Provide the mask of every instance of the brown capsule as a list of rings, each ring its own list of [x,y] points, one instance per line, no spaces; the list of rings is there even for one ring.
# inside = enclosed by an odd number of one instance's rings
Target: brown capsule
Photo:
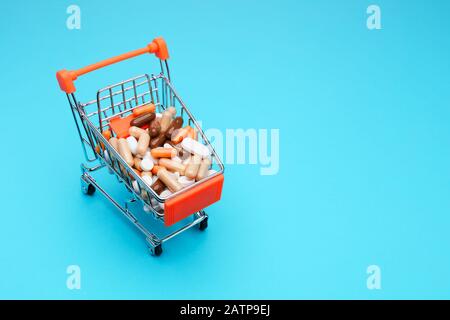
[[[166,139],[164,132],[161,132],[158,136],[152,139],[151,139],[150,143],[150,147],[151,149],[156,148],[161,146],[165,143]]]
[[[167,139],[171,139],[172,134],[174,130],[181,128],[183,124],[183,118],[181,117],[176,117],[170,124],[166,132],[166,137]]]
[[[154,120],[156,116],[155,113],[148,113],[137,117],[130,122],[130,126],[142,127],[143,126],[148,124],[153,120]]]
[[[159,120],[157,119],[155,119],[151,121],[149,127],[149,134],[151,138],[157,137],[159,134],[161,130],[161,126]]]
[[[147,133],[143,133],[145,134],[140,135],[137,146],[137,154],[142,157],[144,156],[148,148],[150,141],[150,137]]]
[[[151,188],[159,195],[166,187],[164,183],[159,179],[158,179],[152,184]]]

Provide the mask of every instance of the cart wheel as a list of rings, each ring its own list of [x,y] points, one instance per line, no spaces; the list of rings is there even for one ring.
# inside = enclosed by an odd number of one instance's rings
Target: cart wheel
[[[150,251],[153,256],[159,256],[161,255],[163,251],[162,249],[162,245],[160,244],[158,245],[150,248]]]
[[[208,217],[204,217],[206,218],[202,220],[199,224],[199,229],[200,231],[204,231],[208,226]]]
[[[95,193],[96,189],[94,185],[90,184],[89,183],[87,190],[87,195],[93,195]]]
[[[89,183],[83,183],[82,186],[82,190],[84,194],[89,195],[93,195],[95,193],[96,189],[94,185]]]

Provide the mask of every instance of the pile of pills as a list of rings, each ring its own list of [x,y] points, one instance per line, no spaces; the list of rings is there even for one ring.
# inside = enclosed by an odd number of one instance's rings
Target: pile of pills
[[[123,159],[142,179],[148,185],[162,198],[166,198],[172,194],[199,181],[216,172],[215,170],[211,170],[211,154],[209,148],[198,141],[198,132],[189,125],[183,127],[183,117],[177,116],[175,107],[169,107],[161,113],[156,113],[151,109],[147,109],[132,120],[128,131],[129,136],[125,138],[110,137],[108,142],[120,155]],[[139,192],[138,182],[133,181],[134,191]],[[109,156],[105,150],[105,159],[109,162]]]

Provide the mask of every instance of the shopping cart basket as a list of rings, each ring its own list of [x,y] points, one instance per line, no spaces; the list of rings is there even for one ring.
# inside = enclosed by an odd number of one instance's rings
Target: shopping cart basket
[[[145,236],[152,254],[158,256],[162,253],[162,243],[198,224],[201,231],[207,227],[208,217],[203,209],[220,199],[224,177],[224,166],[199,125],[172,86],[167,59],[169,58],[166,42],[161,38],[156,38],[146,47],[73,71],[61,70],[56,73],[61,90],[66,93],[87,162],[81,165],[82,173],[81,177],[82,191],[91,196],[97,189],[121,211]],[[114,133],[110,126],[111,120],[128,121],[133,117],[133,110],[149,104],[154,104],[157,112],[162,112],[169,107],[175,107],[178,115],[183,117],[184,122],[198,130],[198,140],[208,147],[211,153],[211,175],[167,197],[161,197],[133,170],[110,144],[104,134],[105,132]],[[160,63],[161,74],[143,74],[97,90],[96,98],[84,103],[77,101],[74,82],[78,77],[112,64],[147,53],[155,54]],[[130,199],[121,204],[94,179],[91,173],[105,167],[115,175],[131,194]],[[167,233],[163,236],[158,236],[140,219],[131,210],[131,204],[140,202],[147,213],[143,219],[155,219],[164,223],[166,227],[175,225],[175,230]],[[192,220],[186,218],[192,215]]]

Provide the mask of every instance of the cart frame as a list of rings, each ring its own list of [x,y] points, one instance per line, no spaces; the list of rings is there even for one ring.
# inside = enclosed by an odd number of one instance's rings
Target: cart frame
[[[164,208],[164,203],[205,183],[219,187],[219,199],[223,181],[224,165],[200,126],[173,87],[170,78],[167,48],[163,38],[156,38],[147,47],[116,57],[108,59],[96,64],[74,71],[61,70],[56,74],[61,88],[66,94],[82,146],[86,162],[81,164],[81,190],[88,195],[92,195],[97,189],[140,231],[144,234],[152,255],[159,256],[162,252],[162,243],[191,228],[198,225],[200,230],[206,229],[208,224],[208,216],[203,208],[191,214],[192,221],[186,222],[186,218],[170,221],[170,225],[181,221],[175,230],[163,236],[158,236],[141,222],[130,208],[130,204],[140,201],[148,215],[156,220],[167,223]],[[216,172],[204,179],[171,195],[167,198],[161,197],[143,181],[137,173],[132,169],[109,143],[102,133],[109,128],[110,119],[130,115],[134,109],[138,108],[152,102],[160,113],[170,106],[175,107],[181,116],[198,131],[199,137],[211,152],[212,167]],[[155,75],[144,74],[98,89],[96,98],[82,104],[76,99],[73,81],[81,75],[112,64],[140,55],[146,53],[154,53],[160,60],[161,73]],[[91,173],[105,168],[119,180],[131,194],[130,198],[122,204],[95,180]]]

